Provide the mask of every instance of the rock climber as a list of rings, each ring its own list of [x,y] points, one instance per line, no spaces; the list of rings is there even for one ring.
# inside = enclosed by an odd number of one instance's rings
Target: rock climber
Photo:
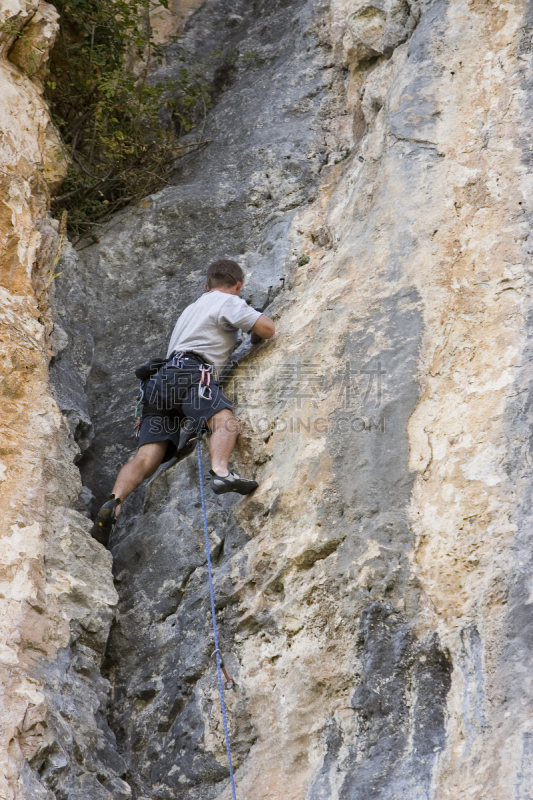
[[[251,332],[253,344],[273,336],[276,330],[271,319],[247,304],[240,296],[244,281],[243,271],[236,261],[224,259],[215,262],[208,267],[204,294],[195,302],[187,306],[177,321],[170,340],[166,359],[157,359],[136,371],[139,377],[145,378],[143,411],[139,429],[139,447],[134,458],[122,466],[109,499],[100,509],[92,529],[93,536],[106,546],[124,501],[145,479],[153,475],[162,462],[171,459],[195,433],[208,427],[211,432],[209,447],[211,462],[211,487],[216,494],[235,492],[245,495],[251,493],[258,485],[256,481],[242,478],[228,467],[239,431],[239,423],[233,414],[231,403],[220,390],[217,377],[225,366],[236,343],[238,331]]]

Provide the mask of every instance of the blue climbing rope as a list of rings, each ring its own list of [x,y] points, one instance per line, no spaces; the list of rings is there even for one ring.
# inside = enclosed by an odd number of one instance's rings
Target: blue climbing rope
[[[236,794],[227,723],[223,684],[222,680],[221,659],[218,640],[218,635],[216,619],[212,569],[210,551],[206,508],[203,477],[200,436],[198,436],[197,446],[199,475],[201,496],[208,570],[211,607],[218,677],[218,681],[222,712],[224,730],[231,783],[233,800],[236,800]]]

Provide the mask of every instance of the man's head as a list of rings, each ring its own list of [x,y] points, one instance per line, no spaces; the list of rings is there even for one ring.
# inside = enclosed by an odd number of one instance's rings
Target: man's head
[[[225,259],[221,259],[211,264],[207,271],[207,277],[206,290],[218,289],[224,291],[230,290],[233,293],[238,294],[244,282],[244,274],[238,263],[234,261]]]

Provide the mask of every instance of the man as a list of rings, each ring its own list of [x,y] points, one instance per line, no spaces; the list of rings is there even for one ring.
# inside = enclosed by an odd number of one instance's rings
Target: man
[[[240,296],[244,280],[243,271],[235,261],[219,260],[210,265],[207,272],[206,294],[185,309],[179,318],[172,334],[165,364],[145,384],[145,404],[139,432],[139,446],[136,456],[120,469],[109,500],[100,509],[92,530],[93,536],[106,545],[124,500],[147,478],[154,474],[161,463],[174,455],[183,439],[183,428],[190,434],[199,431],[207,425],[210,429],[211,485],[215,493],[235,492],[246,495],[259,486],[255,481],[241,478],[227,466],[239,432],[239,423],[233,414],[231,404],[218,387],[217,374],[224,368],[236,343],[238,329],[252,333],[252,343],[271,338],[275,332],[274,324],[267,316],[249,306]]]

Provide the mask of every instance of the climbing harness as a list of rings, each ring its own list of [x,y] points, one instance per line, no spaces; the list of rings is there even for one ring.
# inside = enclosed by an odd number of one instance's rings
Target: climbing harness
[[[224,695],[224,690],[222,678],[222,672],[226,680],[226,689],[234,688],[234,685],[225,668],[219,648],[215,606],[213,580],[209,541],[207,517],[203,478],[203,474],[201,452],[201,443],[200,436],[198,436],[197,443],[198,466],[203,518],[208,570],[210,597],[215,649],[213,656],[216,656],[219,689],[226,746],[229,768],[233,800],[236,800],[236,793],[227,722]]]
[[[201,357],[191,352],[183,351],[174,353],[171,357],[171,366],[175,367],[181,370],[186,369],[185,364],[185,360],[193,360],[198,362],[200,369],[200,382],[198,386],[199,398],[210,400],[212,395],[210,385],[213,374],[213,366],[202,361]]]
[[[189,351],[175,351],[167,358],[154,358],[137,368],[135,372],[140,381],[139,389],[134,410],[134,430],[138,439],[145,405],[155,405],[158,412],[174,409],[182,398],[184,392],[197,381],[193,379],[198,369],[200,373],[200,379],[198,383],[198,391],[199,399],[210,401],[212,397],[211,379],[217,380],[217,375],[213,366],[204,362],[201,356]],[[194,366],[185,362],[196,362]],[[147,383],[152,379],[151,384]]]

